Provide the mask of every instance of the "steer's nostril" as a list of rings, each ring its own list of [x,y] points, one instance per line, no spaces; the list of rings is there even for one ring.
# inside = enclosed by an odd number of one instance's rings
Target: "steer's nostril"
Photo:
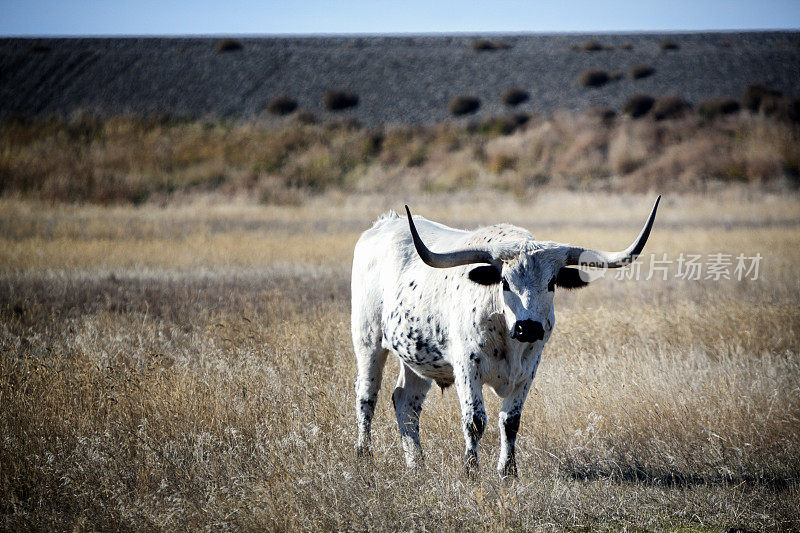
[[[535,322],[532,320],[521,320],[514,324],[514,328],[511,333],[511,338],[523,342],[535,342],[544,339],[544,329],[541,322]]]
[[[530,320],[526,320],[522,321],[515,322],[511,337],[521,342],[533,342],[541,340],[544,338],[544,329],[541,323]]]

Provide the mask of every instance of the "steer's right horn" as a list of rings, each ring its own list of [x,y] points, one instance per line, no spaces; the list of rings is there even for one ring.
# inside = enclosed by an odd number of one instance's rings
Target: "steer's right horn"
[[[648,239],[655,218],[661,195],[659,195],[654,204],[650,214],[638,236],[628,248],[619,252],[609,252],[578,247],[570,247],[567,256],[567,265],[575,265],[587,267],[608,268],[620,268],[628,265],[633,262],[642,251]]]
[[[485,263],[492,264],[492,256],[488,251],[484,250],[471,249],[442,253],[435,253],[428,249],[421,239],[414,224],[412,216],[407,205],[405,207],[407,214],[411,233],[414,245],[418,254],[424,263],[435,268],[448,268],[470,264],[481,263]]]

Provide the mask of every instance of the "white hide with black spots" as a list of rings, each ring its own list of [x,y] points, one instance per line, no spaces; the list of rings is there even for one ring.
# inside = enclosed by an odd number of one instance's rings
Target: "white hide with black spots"
[[[502,475],[516,475],[514,445],[524,402],[555,323],[553,303],[556,282],[571,288],[585,285],[570,267],[570,245],[536,241],[527,230],[505,224],[486,227],[470,232],[458,230],[415,216],[413,222],[424,244],[438,252],[479,249],[488,250],[493,262],[488,265],[469,264],[450,268],[432,268],[421,259],[409,230],[409,222],[392,211],[380,217],[359,239],[354,252],[352,283],[352,334],[359,372],[355,385],[359,454],[369,452],[371,422],[387,356],[392,351],[402,362],[397,384],[392,396],[406,460],[411,467],[422,458],[419,436],[419,419],[423,401],[433,382],[444,388],[454,384],[460,403],[468,469],[477,466],[477,446],[487,422],[482,390],[485,384],[504,400],[499,415],[501,446],[498,469]],[[524,342],[514,338],[513,329],[517,323],[536,324],[537,333]],[[475,281],[469,275],[476,267],[493,280]],[[573,272],[570,280],[558,276],[564,270]]]

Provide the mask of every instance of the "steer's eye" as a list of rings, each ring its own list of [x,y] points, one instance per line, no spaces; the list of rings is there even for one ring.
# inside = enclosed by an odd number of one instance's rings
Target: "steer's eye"
[[[502,283],[503,291],[510,291],[510,287],[506,279],[504,278],[502,278]]]
[[[556,281],[556,277],[553,277],[548,284],[548,291],[553,292],[554,292]]]

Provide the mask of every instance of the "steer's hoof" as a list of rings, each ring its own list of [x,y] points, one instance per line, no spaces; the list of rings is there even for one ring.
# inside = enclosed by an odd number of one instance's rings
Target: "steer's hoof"
[[[509,461],[498,471],[501,478],[505,481],[514,481],[517,477],[517,469],[515,461]]]
[[[356,445],[356,455],[359,460],[371,460],[373,456],[372,452],[370,447],[366,445]]]
[[[477,454],[474,452],[467,452],[464,457],[463,469],[466,476],[472,479],[476,479],[479,475],[479,464]]]

